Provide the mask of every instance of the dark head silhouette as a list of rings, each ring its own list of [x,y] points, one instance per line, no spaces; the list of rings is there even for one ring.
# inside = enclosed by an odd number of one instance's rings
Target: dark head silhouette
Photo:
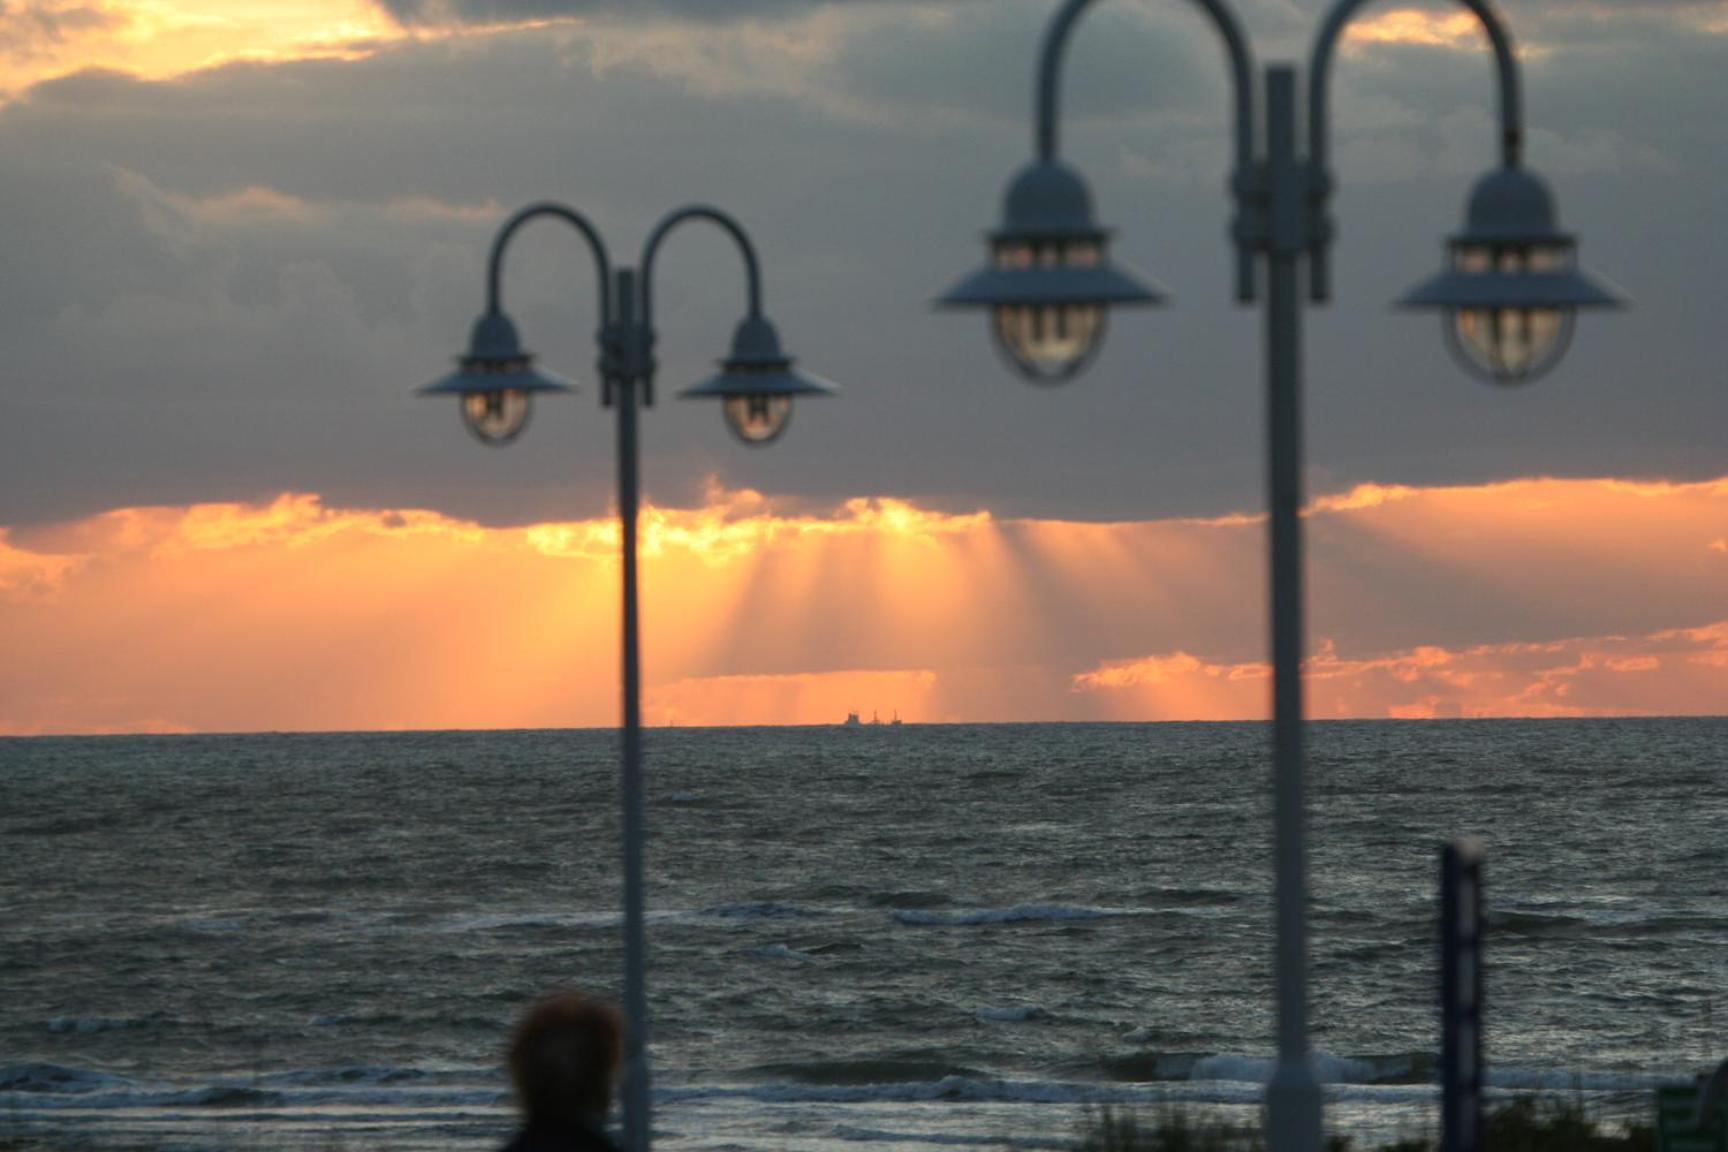
[[[541,1152],[553,1149],[610,1149],[603,1127],[621,1060],[623,1021],[617,1009],[605,1002],[566,992],[543,999],[530,1009],[516,1029],[507,1056],[509,1070],[524,1117],[525,1129],[508,1147],[519,1152]]]

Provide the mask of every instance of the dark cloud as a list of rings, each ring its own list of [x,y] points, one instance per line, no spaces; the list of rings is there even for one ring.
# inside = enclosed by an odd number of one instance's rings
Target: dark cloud
[[[1254,508],[1262,503],[1260,314],[1229,304],[1223,71],[1203,20],[1176,7],[1102,4],[1073,44],[1065,151],[1089,173],[1120,253],[1177,289],[1170,310],[1118,316],[1095,371],[1055,392],[1020,385],[996,363],[980,317],[932,314],[926,301],[977,261],[1006,177],[1027,158],[1032,63],[1047,4],[942,5],[829,5],[764,39],[759,29],[643,19],[392,46],[363,61],[239,64],[159,84],[94,72],[42,85],[0,113],[0,341],[0,523],[57,516],[125,503],[254,496],[285,488],[322,491],[338,504],[427,505],[495,521],[594,513],[611,497],[610,432],[593,394],[546,405],[516,449],[490,453],[468,443],[452,411],[408,394],[456,352],[479,305],[485,250],[498,221],[515,205],[551,196],[581,205],[627,262],[661,211],[701,198],[734,210],[762,248],[771,311],[791,349],[849,391],[803,407],[785,441],[764,453],[732,446],[712,408],[667,400],[645,421],[650,492],[685,500],[707,477],[825,500],[869,491],[1013,513],[1114,517]],[[1387,313],[1385,303],[1436,265],[1474,173],[1493,157],[1489,66],[1440,49],[1372,49],[1341,62],[1336,87],[1340,232],[1336,304],[1311,313],[1307,339],[1313,483],[1471,481],[1517,473],[1717,475],[1728,410],[1717,316],[1727,158],[1709,121],[1725,93],[1721,40],[1652,32],[1650,42],[1538,56],[1528,66],[1533,162],[1552,176],[1587,259],[1630,289],[1639,306],[1627,315],[1585,317],[1569,364],[1534,388],[1505,393],[1464,380],[1448,363],[1434,320]],[[663,395],[701,374],[726,345],[741,293],[736,258],[721,238],[695,229],[670,243],[659,275]],[[590,378],[593,279],[577,244],[539,225],[511,258],[507,293],[528,340],[555,367]],[[1254,31],[1299,40],[1304,11],[1267,5],[1251,9]]]
[[[720,23],[767,18],[797,17],[820,7],[837,4],[891,3],[896,0],[378,0],[380,6],[402,25],[412,27],[463,25],[491,26],[559,19],[600,17],[655,21],[669,19],[709,23]]]
[[[47,4],[25,1],[16,3],[0,2],[0,57],[20,61],[30,61],[48,50],[64,45],[70,37],[95,30],[122,27],[127,21],[123,15],[97,6]]]

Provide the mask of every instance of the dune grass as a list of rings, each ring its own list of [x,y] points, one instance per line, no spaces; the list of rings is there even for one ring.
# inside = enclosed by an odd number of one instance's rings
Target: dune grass
[[[1264,1141],[1257,1125],[1233,1122],[1206,1111],[1173,1105],[1162,1108],[1148,1121],[1132,1111],[1107,1107],[1086,1110],[1080,1124],[1076,1152],[1264,1152]],[[1648,1124],[1633,1124],[1621,1132],[1604,1129],[1581,1102],[1563,1097],[1524,1097],[1493,1109],[1485,1119],[1485,1152],[1655,1152],[1654,1129]],[[1382,1145],[1362,1152],[1438,1152],[1438,1138],[1419,1137]],[[1349,1137],[1333,1136],[1327,1140],[1326,1152],[1356,1152]]]

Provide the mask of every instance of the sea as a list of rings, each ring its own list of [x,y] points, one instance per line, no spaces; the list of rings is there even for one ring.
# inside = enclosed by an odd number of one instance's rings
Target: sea
[[[1273,1050],[1270,734],[1263,724],[910,725],[652,730],[646,734],[653,1133],[664,1150],[1069,1148],[1099,1108],[1254,1122]],[[501,1053],[512,1025],[537,996],[566,987],[617,997],[621,962],[616,732],[554,731],[0,739],[0,1139],[92,1148],[494,1149],[513,1124]],[[1315,723],[1311,728],[1312,1040],[1331,1129],[1367,1146],[1436,1133],[1439,851],[1448,840],[1474,836],[1484,848],[1487,1076],[1496,1100],[1538,1092],[1580,1103],[1610,1126],[1649,1116],[1652,1090],[1728,1057],[1728,719]]]

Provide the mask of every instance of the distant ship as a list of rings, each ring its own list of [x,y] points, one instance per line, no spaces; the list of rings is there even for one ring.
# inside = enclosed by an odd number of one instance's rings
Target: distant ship
[[[846,718],[841,726],[846,727],[864,726],[858,711],[848,711]],[[873,710],[872,719],[868,722],[868,726],[882,726],[882,722],[878,711]],[[888,722],[889,726],[898,726],[903,723],[895,709],[892,719]]]

